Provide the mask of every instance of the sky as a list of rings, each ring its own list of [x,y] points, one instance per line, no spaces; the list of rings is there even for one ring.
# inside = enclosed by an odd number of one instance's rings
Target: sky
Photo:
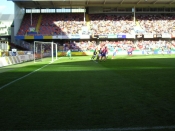
[[[14,14],[14,3],[11,1],[4,0],[0,0],[0,13],[5,14]]]

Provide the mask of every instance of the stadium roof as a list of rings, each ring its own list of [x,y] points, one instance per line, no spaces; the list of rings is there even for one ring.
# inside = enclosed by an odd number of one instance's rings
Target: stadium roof
[[[14,19],[14,14],[0,14],[0,21],[13,21]]]
[[[143,7],[174,7],[175,9],[175,0],[10,0],[12,1],[18,5],[19,7],[26,8],[53,8],[74,7],[90,7],[94,6],[107,7]]]

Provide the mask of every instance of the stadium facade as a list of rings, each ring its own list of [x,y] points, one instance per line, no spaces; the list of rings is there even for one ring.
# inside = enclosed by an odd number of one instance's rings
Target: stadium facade
[[[0,55],[1,57],[1,52],[6,51],[8,51],[10,47],[9,46],[9,41],[11,41],[11,34],[13,34],[13,29],[12,24],[13,26],[14,15],[12,14],[1,14],[0,12]]]
[[[0,14],[0,36],[4,36],[11,35],[11,26],[13,22],[14,18],[14,15],[12,14]]]

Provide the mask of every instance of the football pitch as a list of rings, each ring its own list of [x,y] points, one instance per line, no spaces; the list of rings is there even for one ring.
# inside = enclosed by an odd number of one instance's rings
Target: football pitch
[[[58,59],[51,63],[51,58],[45,58],[41,61],[33,62],[28,62],[16,65],[0,68],[0,130],[56,130],[101,131],[133,131],[137,130],[146,131],[171,131],[175,130],[175,55],[149,55],[141,56],[118,56],[114,59],[109,58],[105,61],[98,61],[90,60],[91,56],[74,56],[70,59],[66,57],[58,57]]]

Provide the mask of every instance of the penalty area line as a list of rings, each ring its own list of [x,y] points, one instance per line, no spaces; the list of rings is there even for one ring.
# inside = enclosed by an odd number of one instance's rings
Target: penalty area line
[[[67,131],[136,131],[151,130],[160,130],[164,129],[162,130],[167,129],[165,130],[170,129],[171,130],[175,129],[175,125],[171,125],[173,126],[160,126],[146,127],[133,127],[119,128],[105,128],[91,129],[70,129],[66,130]],[[58,131],[65,131],[65,130],[55,130]],[[56,131],[54,130],[47,130],[50,131]]]
[[[44,68],[49,65],[53,63],[53,62],[48,63],[50,64],[45,65],[40,68],[37,69],[30,73],[19,78],[15,80],[8,83],[9,84],[5,84],[5,85],[0,87],[0,90],[8,86],[9,85],[14,83],[32,74],[42,69],[43,68]],[[59,60],[58,58],[57,60]],[[60,59],[61,59],[61,58],[60,57]]]
[[[175,129],[175,126],[156,126],[152,127],[135,127],[131,128],[133,127],[123,128],[114,128],[104,129],[104,131],[137,131],[150,130],[156,130],[169,129]],[[100,131],[100,130],[102,129],[98,130]],[[103,128],[102,130],[103,131]]]
[[[155,130],[170,129],[175,129],[175,125],[173,126],[161,126],[147,127],[130,127],[126,128],[128,127],[124,128],[108,128],[104,129],[106,128],[102,129],[104,128],[98,129],[84,129],[80,130],[82,129],[78,130],[66,130],[69,131],[136,131],[151,130]],[[60,130],[58,131],[62,131],[64,130]]]

